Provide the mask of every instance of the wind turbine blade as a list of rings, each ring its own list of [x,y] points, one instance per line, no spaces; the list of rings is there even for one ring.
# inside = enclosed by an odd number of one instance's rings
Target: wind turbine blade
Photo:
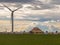
[[[3,6],[10,10],[11,11],[12,11],[9,7],[3,4]]]
[[[13,11],[16,11],[21,8],[23,8],[21,7],[23,6],[19,7]]]
[[[13,11],[16,11],[21,8],[18,8]]]

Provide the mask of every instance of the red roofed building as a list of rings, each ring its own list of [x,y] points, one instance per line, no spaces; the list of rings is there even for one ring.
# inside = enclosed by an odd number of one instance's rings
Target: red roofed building
[[[43,34],[44,32],[40,29],[38,27],[34,27],[30,32],[30,33],[37,34]]]

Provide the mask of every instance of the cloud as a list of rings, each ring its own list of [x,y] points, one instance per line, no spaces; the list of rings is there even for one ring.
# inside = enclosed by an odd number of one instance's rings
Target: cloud
[[[54,4],[60,5],[60,0],[52,0],[51,3]]]
[[[15,2],[26,3],[34,1],[35,0],[0,0],[0,2]]]
[[[33,7],[35,8],[30,7],[33,9],[31,10],[39,10],[50,9],[56,8],[56,6],[52,4],[45,4],[41,5],[37,5]],[[38,6],[39,6],[39,7],[38,8]]]
[[[19,10],[17,12],[15,12],[15,15],[21,15],[22,14],[22,15],[25,15],[26,14],[26,15],[33,15],[33,16],[26,16],[26,17],[24,17],[24,20],[25,18],[29,19],[29,20],[36,19],[36,20],[43,20],[44,21],[45,20],[46,21],[46,20],[52,20],[53,19],[53,20],[59,20],[60,18],[59,18],[60,16],[57,16],[57,15],[60,15],[59,9],[57,7],[59,7],[60,8],[59,6],[60,6],[59,4],[58,6],[54,5],[52,2],[55,2],[52,0],[49,2],[49,0],[48,0],[48,3],[46,3],[46,1],[44,0],[43,2],[42,0],[28,0],[28,1],[25,0],[17,0],[17,1],[20,1],[21,3],[6,3],[7,6],[10,6],[10,7],[13,6],[14,8],[20,6],[20,4],[23,6],[22,9],[21,9],[22,11]],[[6,0],[7,2],[8,0]],[[36,17],[35,15],[37,15]],[[43,16],[41,16],[42,14]],[[53,17],[52,15],[54,15]],[[11,1],[14,1],[14,0]],[[28,2],[26,3],[26,2]],[[26,5],[24,6],[24,5]],[[21,12],[23,12],[21,13]],[[32,12],[34,12],[32,13]],[[47,16],[47,15],[49,15]],[[15,0],[16,1],[16,0]],[[25,2],[26,1],[26,2]],[[24,3],[23,2],[24,2]],[[4,9],[5,9],[5,8]],[[56,11],[56,12],[55,11]],[[52,12],[52,13],[51,13]],[[59,12],[59,13],[58,12]],[[40,16],[39,15],[40,15]],[[45,15],[45,16],[44,15]],[[55,16],[56,15],[56,16]]]
[[[45,4],[40,6],[43,7],[40,9],[52,9],[56,7],[55,5],[51,4]]]
[[[24,5],[24,4],[29,4],[32,5],[32,6],[27,6],[27,8],[32,10],[43,10],[43,9],[51,9],[57,7],[53,4],[54,3],[54,1],[56,2],[56,0],[51,0],[51,1],[50,0],[2,0],[2,1],[0,0],[0,2],[15,2],[15,5],[13,5],[13,3],[11,3],[14,7],[17,7],[21,5],[19,3],[23,4]],[[16,2],[19,2],[19,3]],[[9,6],[10,6],[10,3]],[[48,2],[48,3],[47,2]],[[33,7],[32,7],[33,6]]]
[[[56,8],[56,6],[54,4],[51,3],[44,3],[44,2],[42,2],[41,0],[35,0],[26,4],[30,4],[31,6],[28,6],[25,8],[32,9],[32,10],[43,10],[43,9],[52,9],[52,8]],[[32,7],[33,6],[33,7]]]

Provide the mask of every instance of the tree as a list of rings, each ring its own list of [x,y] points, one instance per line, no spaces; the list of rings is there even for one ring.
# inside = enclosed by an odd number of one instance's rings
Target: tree
[[[58,31],[55,32],[58,33]]]
[[[46,31],[46,34],[48,34],[48,31]]]

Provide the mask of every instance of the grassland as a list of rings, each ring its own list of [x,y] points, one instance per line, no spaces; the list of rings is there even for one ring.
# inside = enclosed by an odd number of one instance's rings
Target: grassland
[[[0,45],[60,45],[60,35],[50,35],[38,34],[0,34]]]

